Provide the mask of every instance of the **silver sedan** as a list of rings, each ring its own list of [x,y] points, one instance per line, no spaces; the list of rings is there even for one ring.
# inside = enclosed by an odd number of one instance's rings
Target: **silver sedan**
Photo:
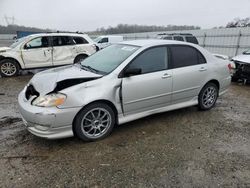
[[[61,67],[41,72],[35,75],[21,92],[18,98],[20,112],[27,128],[32,134],[49,139],[55,139],[69,137],[75,135],[81,139],[87,141],[91,141],[103,138],[110,134],[115,124],[121,124],[141,118],[149,115],[186,107],[196,105],[202,110],[208,110],[215,106],[217,98],[226,92],[230,84],[230,62],[218,59],[204,49],[197,45],[183,42],[162,40],[137,40],[124,42],[110,46],[98,52],[84,60],[79,64],[65,67]]]

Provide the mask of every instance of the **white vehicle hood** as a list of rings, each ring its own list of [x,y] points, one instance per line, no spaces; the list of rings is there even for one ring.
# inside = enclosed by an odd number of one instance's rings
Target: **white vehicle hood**
[[[0,47],[0,52],[4,52],[11,49],[12,48],[6,47]]]
[[[250,64],[250,55],[246,55],[242,54],[237,56],[236,56],[232,58],[232,60],[242,62],[249,64]]]
[[[33,86],[37,92],[41,95],[45,95],[53,91],[60,82],[62,83],[63,81],[67,80],[67,84],[71,84],[71,86],[78,84],[98,78],[99,78],[103,75],[96,74],[92,72],[86,71],[80,68],[80,66],[74,65],[71,66],[61,67],[48,70],[40,72],[33,76],[28,85],[33,85]],[[77,83],[75,84],[76,79]],[[77,82],[81,81],[80,82],[80,83]]]

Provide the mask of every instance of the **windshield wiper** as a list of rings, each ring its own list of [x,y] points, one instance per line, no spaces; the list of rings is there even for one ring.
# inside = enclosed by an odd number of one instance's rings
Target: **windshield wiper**
[[[85,70],[96,73],[100,73],[99,74],[102,72],[98,70],[93,68],[94,67],[83,65],[80,66]]]

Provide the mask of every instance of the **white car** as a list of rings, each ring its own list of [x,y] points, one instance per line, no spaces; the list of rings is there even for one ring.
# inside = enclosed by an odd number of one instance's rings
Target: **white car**
[[[75,33],[45,33],[39,34],[30,35],[26,37],[20,39],[14,43],[9,47],[0,47],[0,73],[2,77],[7,77],[14,76],[18,75],[20,69],[25,69],[42,68],[59,66],[63,65],[76,63],[96,52],[96,45],[88,35]]]
[[[232,81],[234,81],[243,80],[246,84],[246,82],[250,82],[250,49],[244,52],[240,55],[233,57],[232,60],[235,64],[236,68],[235,67],[235,71],[232,77]]]
[[[19,95],[18,99],[20,112],[27,128],[32,134],[49,139],[54,139],[67,137],[75,135],[84,140],[88,141],[92,141],[103,138],[110,134],[115,124],[121,124],[135,120],[149,115],[196,105],[203,110],[208,110],[214,107],[217,98],[226,92],[231,82],[231,78],[228,65],[230,62],[215,57],[206,50],[197,45],[183,42],[166,40],[135,40],[112,45],[94,54],[80,63],[80,64],[43,71],[35,75]]]
[[[107,36],[100,36],[93,40],[97,43],[97,44],[100,50],[101,49],[102,49],[112,44],[119,43],[117,42],[122,42],[123,40],[123,36],[109,35],[105,35]]]

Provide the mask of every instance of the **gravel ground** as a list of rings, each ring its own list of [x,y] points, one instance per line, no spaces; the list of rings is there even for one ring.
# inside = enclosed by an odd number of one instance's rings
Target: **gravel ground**
[[[114,132],[106,139],[97,142],[85,143],[76,138],[71,138],[53,141],[35,137],[26,131],[18,113],[17,104],[17,95],[32,76],[21,76],[14,78],[0,78],[0,187],[250,187],[250,85],[232,84],[228,93],[219,99],[215,108],[205,112],[198,111],[196,107],[192,107],[155,115],[132,122],[115,128]]]

